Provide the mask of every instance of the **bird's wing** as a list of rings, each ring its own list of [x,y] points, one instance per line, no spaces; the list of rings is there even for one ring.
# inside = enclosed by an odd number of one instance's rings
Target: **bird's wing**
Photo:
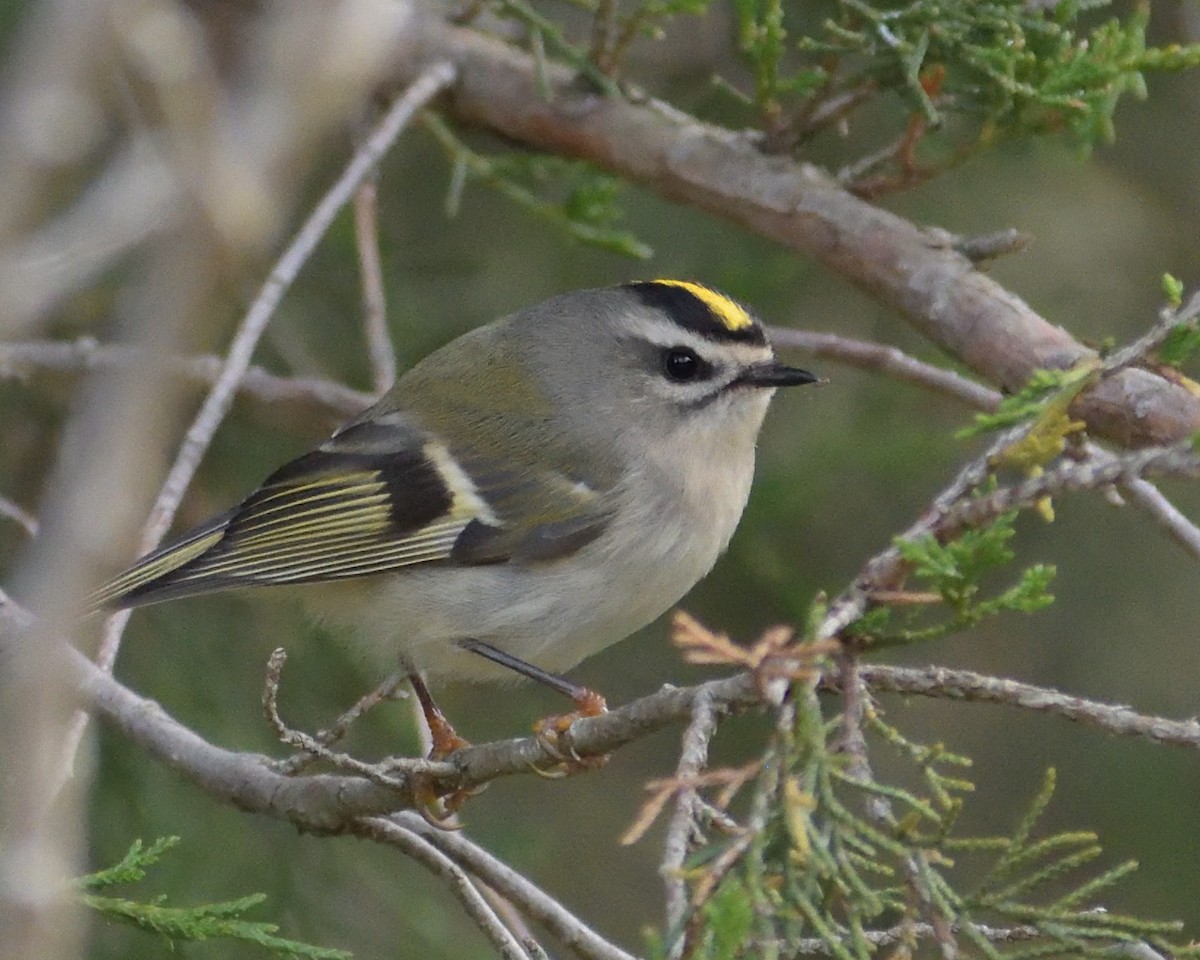
[[[233,511],[194,530],[175,543],[144,558],[89,598],[92,608],[137,606],[181,596],[241,586],[339,580],[429,563],[472,564],[548,560],[571,553],[600,534],[609,516],[601,494],[553,470],[534,471],[499,458],[481,458],[465,469],[444,445],[397,414],[384,421],[355,422],[321,447],[280,468]]]

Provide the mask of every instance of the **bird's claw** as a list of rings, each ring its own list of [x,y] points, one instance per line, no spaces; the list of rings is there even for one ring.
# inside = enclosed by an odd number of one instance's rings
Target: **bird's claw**
[[[551,770],[533,769],[540,775],[551,779],[555,779],[598,768],[608,763],[608,755],[582,757],[575,749],[570,734],[573,723],[578,719],[602,715],[608,711],[605,698],[596,692],[584,689],[575,699],[577,709],[571,713],[546,717],[536,722],[533,727],[534,736],[542,749],[556,764],[556,769]]]

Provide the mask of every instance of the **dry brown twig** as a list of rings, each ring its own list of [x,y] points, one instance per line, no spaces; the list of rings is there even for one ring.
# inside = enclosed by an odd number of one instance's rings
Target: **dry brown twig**
[[[795,681],[815,678],[819,659],[838,651],[838,643],[829,640],[794,642],[794,629],[784,624],[766,629],[751,646],[745,647],[734,642],[727,635],[711,631],[689,614],[681,610],[671,615],[671,642],[682,650],[686,661],[693,664],[735,666],[749,671],[764,702],[779,703],[789,684]]]
[[[718,786],[722,788],[712,805],[718,810],[724,812],[736,793],[761,770],[761,761],[753,761],[743,766],[735,768],[719,768],[682,776],[678,775],[668,778],[651,779],[644,786],[650,796],[618,841],[623,845],[631,845],[639,841],[656,821],[671,799],[699,790]]]

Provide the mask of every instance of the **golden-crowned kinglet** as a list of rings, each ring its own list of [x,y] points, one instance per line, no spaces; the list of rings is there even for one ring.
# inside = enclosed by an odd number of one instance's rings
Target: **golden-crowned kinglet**
[[[585,691],[554,675],[649,623],[683,596],[713,565],[728,544],[749,496],[756,438],[775,388],[815,382],[813,374],[778,363],[760,325],[737,302],[694,282],[656,280],[564,294],[463,335],[412,367],[381,400],[314,450],[281,467],[238,506],[139,562],[93,595],[95,606],[130,607],[208,591],[259,585],[304,584],[298,595],[322,619],[349,626],[369,644],[436,678],[495,679],[509,667],[580,698]]]

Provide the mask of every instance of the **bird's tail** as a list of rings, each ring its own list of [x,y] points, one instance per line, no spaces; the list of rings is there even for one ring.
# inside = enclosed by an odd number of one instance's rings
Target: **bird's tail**
[[[189,581],[178,578],[189,563],[207,552],[222,538],[231,515],[227,514],[189,532],[180,539],[141,558],[135,564],[90,595],[87,600],[87,611],[94,612],[103,609],[120,609],[146,605],[214,589],[214,585],[205,582]]]

